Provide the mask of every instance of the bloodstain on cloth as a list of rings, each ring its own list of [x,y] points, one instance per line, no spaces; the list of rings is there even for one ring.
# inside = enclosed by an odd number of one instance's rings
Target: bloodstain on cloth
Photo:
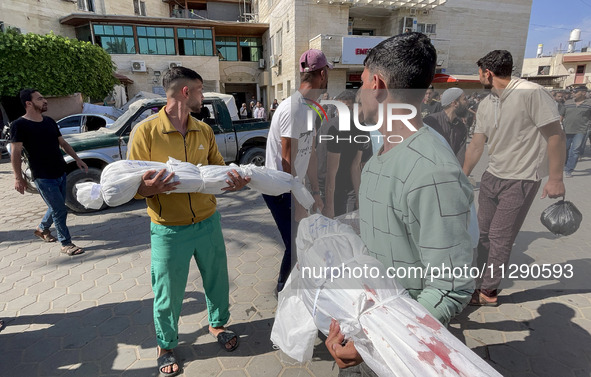
[[[441,323],[434,318],[428,315],[425,315],[425,316],[421,318],[417,317],[418,322],[425,326],[430,328],[435,331],[439,331],[442,327]]]
[[[419,360],[427,362],[435,367],[434,361],[436,356],[443,362],[443,367],[445,368],[449,367],[455,371],[459,375],[461,375],[460,371],[454,366],[451,360],[450,355],[451,351],[442,342],[432,337],[430,339],[430,343],[423,342],[431,351],[419,351],[418,356]]]

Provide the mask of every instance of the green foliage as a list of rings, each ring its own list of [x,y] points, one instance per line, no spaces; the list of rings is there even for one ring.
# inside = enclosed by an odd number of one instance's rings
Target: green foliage
[[[0,95],[7,96],[16,96],[21,89],[28,87],[36,88],[44,95],[68,95],[78,92],[82,93],[85,97],[102,98],[108,95],[118,81],[114,78],[113,74],[115,67],[109,54],[100,47],[90,43],[51,34],[41,35],[30,33],[24,35],[9,29],[6,33],[0,33]]]

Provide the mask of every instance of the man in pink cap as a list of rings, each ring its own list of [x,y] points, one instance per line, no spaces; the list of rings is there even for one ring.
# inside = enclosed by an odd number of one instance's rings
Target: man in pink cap
[[[277,108],[272,120],[266,146],[266,167],[290,173],[301,180],[308,179],[315,201],[315,209],[322,210],[323,205],[320,195],[317,176],[317,162],[314,143],[315,137],[315,127],[308,127],[308,112],[314,100],[326,91],[328,80],[328,69],[332,68],[322,51],[315,49],[310,49],[302,55],[299,62],[300,78],[300,87],[294,94],[284,100]],[[278,227],[285,247],[285,251],[280,268],[277,288],[278,292],[282,290],[297,256],[291,254],[293,239],[299,220],[307,215],[305,209],[298,203],[294,201],[295,219],[292,215],[291,194],[287,193],[279,196],[262,195]],[[321,122],[318,116],[313,112],[314,122]]]

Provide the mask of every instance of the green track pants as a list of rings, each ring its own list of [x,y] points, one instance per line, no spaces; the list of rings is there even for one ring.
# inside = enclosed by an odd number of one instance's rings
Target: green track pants
[[[151,276],[154,295],[153,314],[158,345],[164,349],[172,349],[178,345],[178,322],[187,283],[191,257],[195,259],[202,277],[208,312],[208,319],[211,326],[215,327],[225,325],[229,319],[229,283],[226,251],[220,223],[220,214],[216,211],[212,216],[198,223],[184,226],[165,226],[151,223]]]

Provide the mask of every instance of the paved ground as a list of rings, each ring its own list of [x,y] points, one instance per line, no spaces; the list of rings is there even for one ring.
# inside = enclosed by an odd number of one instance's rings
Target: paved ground
[[[60,254],[58,245],[45,244],[33,237],[32,232],[46,208],[38,195],[15,193],[9,161],[3,159],[0,164],[0,315],[8,324],[0,334],[0,376],[156,376],[156,349],[151,310],[153,297],[150,286],[149,222],[143,202],[135,201],[123,206],[91,214],[69,214],[68,223],[75,242],[86,249],[84,256],[68,257]],[[454,334],[506,376],[591,376],[591,285],[588,278],[591,268],[591,228],[586,217],[580,231],[569,237],[555,237],[539,223],[539,214],[551,201],[537,199],[514,247],[512,263],[530,265],[535,263],[572,264],[574,275],[572,279],[520,279],[508,281],[497,308],[469,308],[450,326]],[[241,345],[235,353],[224,352],[207,333],[206,314],[199,273],[194,266],[191,270],[180,326],[181,345],[176,350],[184,362],[184,376],[318,376],[337,376],[337,369],[319,340],[312,362],[300,366],[273,348],[269,340],[276,302],[273,292],[281,251],[279,236],[272,219],[260,196],[251,190],[221,197],[219,203],[229,258],[232,320],[230,327],[241,334]],[[591,156],[587,155],[580,163],[574,177],[567,180],[567,199],[574,201],[585,216],[591,212],[591,203],[588,199],[591,170]],[[478,182],[483,168],[481,163],[474,176]]]

